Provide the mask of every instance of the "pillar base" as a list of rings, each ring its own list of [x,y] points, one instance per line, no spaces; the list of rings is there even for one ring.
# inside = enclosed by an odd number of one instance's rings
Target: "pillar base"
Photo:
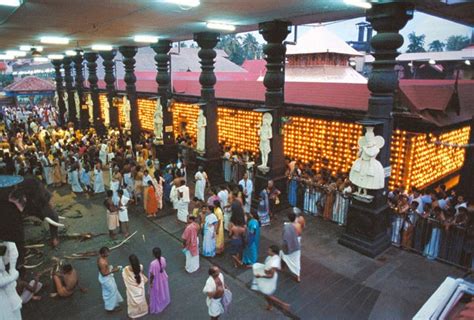
[[[339,244],[343,245],[372,258],[376,257],[390,247],[391,243],[389,235],[387,233],[387,227],[390,208],[385,203],[381,206],[376,206],[373,204],[366,204],[353,199],[348,212],[347,226],[345,232],[338,241]]]
[[[207,174],[211,185],[212,186],[220,185],[225,183],[225,182],[222,170],[222,158],[205,158],[207,157],[196,155],[196,167],[202,166]]]
[[[156,155],[160,162],[160,166],[163,168],[169,163],[176,160],[178,153],[178,145],[174,144],[164,144],[160,145],[152,145],[155,149]]]

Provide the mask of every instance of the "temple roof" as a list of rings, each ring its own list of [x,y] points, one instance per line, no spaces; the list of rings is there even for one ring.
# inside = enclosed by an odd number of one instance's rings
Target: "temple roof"
[[[455,61],[474,60],[474,47],[469,47],[459,51],[452,51],[430,52],[406,53],[400,54],[395,60],[402,61],[428,61],[433,58],[436,61]]]
[[[55,85],[51,81],[43,79],[33,76],[27,76],[11,84],[4,88],[4,91],[11,92],[27,92],[48,91],[52,91],[56,90]]]
[[[354,49],[335,34],[322,25],[318,24],[319,25],[310,25],[309,28],[302,36],[298,37],[296,45],[287,45],[287,55],[304,54],[331,53],[336,53],[351,56],[359,56],[363,55]]]

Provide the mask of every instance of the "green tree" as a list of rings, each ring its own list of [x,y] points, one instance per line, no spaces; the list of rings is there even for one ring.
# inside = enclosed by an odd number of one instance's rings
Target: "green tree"
[[[417,36],[415,32],[411,32],[408,36],[409,43],[407,52],[409,53],[416,52],[425,52],[424,46],[425,42],[425,36],[424,34]]]
[[[429,51],[436,52],[438,52],[443,51],[446,45],[446,44],[438,40],[434,40],[428,45]]]
[[[452,35],[447,39],[446,46],[446,50],[449,51],[458,51],[463,49],[469,45],[470,41],[469,37],[461,35]]]
[[[257,40],[251,33],[247,33],[244,38],[242,42],[242,46],[244,51],[245,51],[245,58],[251,60],[260,58],[261,54],[261,45]]]
[[[215,48],[224,50],[228,56],[229,60],[241,66],[246,56],[241,41],[241,37],[234,34],[230,34],[222,37],[220,41]]]

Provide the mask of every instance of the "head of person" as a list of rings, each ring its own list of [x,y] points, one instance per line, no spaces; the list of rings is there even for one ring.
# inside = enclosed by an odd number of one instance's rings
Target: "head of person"
[[[243,179],[246,180],[249,178],[248,173],[249,172],[245,172],[243,176]]]
[[[118,189],[120,190],[117,190],[117,194],[120,196],[123,196],[124,193],[122,189]]]
[[[72,272],[73,270],[73,268],[71,264],[67,263],[68,264],[64,264],[62,267],[62,270],[64,274],[68,274]]]
[[[216,266],[211,266],[208,271],[208,274],[214,278],[217,278],[218,277],[220,273],[220,269]]]
[[[199,166],[198,169],[199,172],[203,172],[204,170],[205,169],[201,166]]]
[[[180,181],[180,186],[183,186],[187,183],[183,180]]]
[[[161,249],[159,247],[155,247],[155,249],[154,247],[152,251],[153,253],[153,257],[154,255],[155,259],[160,260],[161,258],[162,252],[161,254]]]
[[[287,215],[288,218],[290,222],[294,222],[296,219],[296,214],[293,212],[289,212]]]
[[[214,200],[213,204],[214,206],[214,208],[220,208],[221,206],[220,205],[220,201],[218,200]]]
[[[140,263],[138,257],[134,254],[133,254],[129,256],[129,262],[133,272],[135,276],[136,283],[139,284],[140,284],[142,279],[141,278],[140,274],[141,272],[141,268]]]
[[[145,176],[148,176],[148,172],[149,174],[148,170],[144,170],[144,172],[143,172]]]
[[[458,204],[459,202],[460,204],[465,202],[464,196],[462,195],[458,195],[457,200]]]
[[[107,247],[101,247],[99,251],[100,256],[103,257],[108,257],[110,253],[110,249]]]
[[[417,209],[419,205],[418,201],[412,201],[411,205],[410,206],[412,210],[416,210]]]
[[[207,206],[207,207],[209,211],[209,212],[213,212],[214,210],[214,206],[212,205],[211,205]]]
[[[280,249],[277,245],[271,245],[268,249],[268,255],[270,256],[279,255]]]
[[[188,223],[192,223],[195,222],[196,218],[194,215],[188,215],[187,217],[187,221]]]
[[[267,185],[268,189],[272,189],[274,185],[274,181],[273,180],[269,180]]]
[[[147,184],[149,187],[153,186],[153,182],[152,181],[148,181]]]

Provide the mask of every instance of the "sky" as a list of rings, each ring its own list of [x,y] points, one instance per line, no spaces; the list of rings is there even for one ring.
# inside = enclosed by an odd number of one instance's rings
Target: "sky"
[[[435,40],[439,40],[445,42],[448,37],[452,35],[464,35],[471,38],[471,28],[467,26],[420,12],[416,11],[412,20],[410,20],[401,32],[405,40],[404,44],[399,51],[405,52],[408,44],[407,35],[413,31],[418,35],[422,34],[426,34],[425,43],[425,48],[427,49],[429,43]],[[345,41],[356,41],[358,34],[356,23],[365,21],[365,17],[341,21],[326,23],[326,27]],[[311,27],[299,26],[298,29],[298,37],[302,36]],[[256,31],[253,33],[260,42],[264,42],[263,38]],[[293,41],[294,36],[291,33],[286,39],[290,41]]]

